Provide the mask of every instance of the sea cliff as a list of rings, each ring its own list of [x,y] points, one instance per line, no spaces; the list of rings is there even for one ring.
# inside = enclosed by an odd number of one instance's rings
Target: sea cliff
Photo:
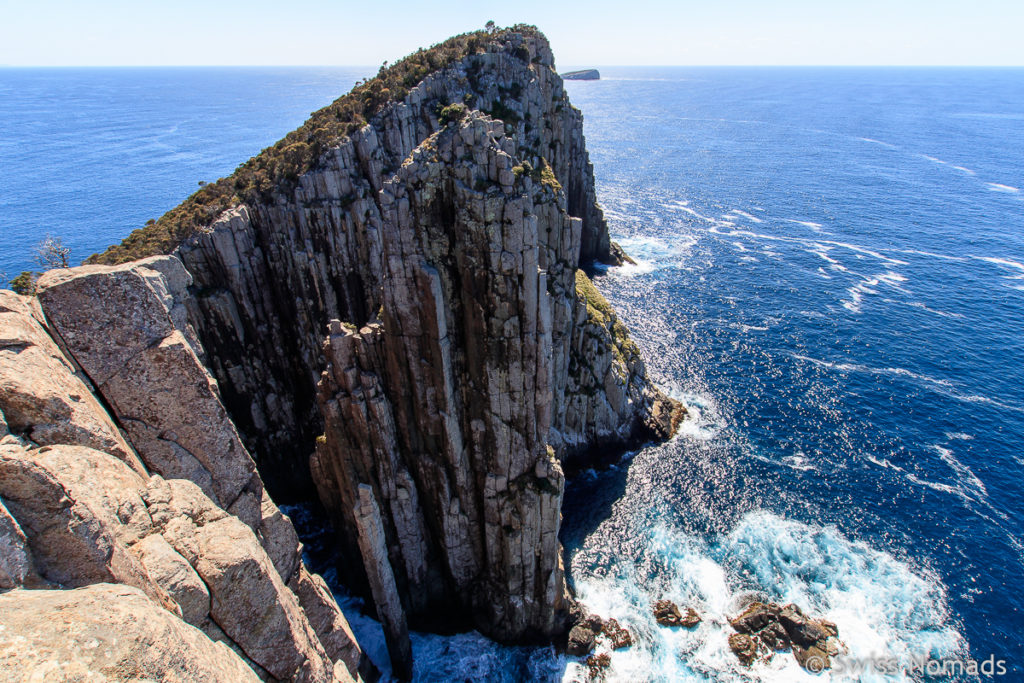
[[[49,611],[62,613],[46,648],[2,660],[18,667],[70,666],[65,673],[128,665],[130,651],[110,634],[169,645],[148,648],[135,667],[156,678],[162,666],[209,680],[369,680],[376,675],[322,579],[303,564],[299,536],[274,503],[319,500],[337,534],[339,573],[352,589],[369,597],[385,627],[394,673],[412,675],[408,627],[447,631],[472,628],[509,643],[561,640],[579,614],[566,585],[558,536],[565,464],[674,432],[684,410],[648,381],[638,348],[583,270],[594,261],[620,262],[597,200],[579,112],[569,103],[545,37],[530,26],[461,36],[398,63],[312,117],[303,128],[81,268],[52,271],[39,280],[37,298],[0,293],[0,591],[0,613],[11,631],[38,642]],[[102,646],[85,654],[77,646],[82,623]],[[143,627],[125,615],[153,612]],[[97,616],[98,602],[120,605]]]

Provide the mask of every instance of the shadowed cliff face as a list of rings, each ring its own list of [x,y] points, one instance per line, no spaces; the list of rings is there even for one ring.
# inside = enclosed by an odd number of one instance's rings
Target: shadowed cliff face
[[[488,634],[505,640],[550,637],[562,628],[565,592],[558,539],[563,478],[559,464],[547,445],[551,424],[555,349],[551,329],[555,308],[572,311],[574,295],[572,262],[578,252],[580,221],[567,215],[561,192],[518,171],[518,149],[500,121],[475,113],[423,142],[382,189],[382,318],[360,328],[334,325],[325,348],[328,364],[319,388],[327,430],[313,462],[316,482],[352,551],[359,526],[351,517],[359,484],[372,484],[388,530],[391,563],[410,613],[421,620],[442,614],[449,628],[467,620]]]
[[[230,412],[278,499],[287,500],[311,491],[306,460],[324,426],[316,405],[316,383],[324,366],[321,345],[328,320],[337,319],[361,325],[381,306],[383,211],[380,190],[411,152],[439,128],[438,113],[445,104],[460,103],[504,118],[507,135],[516,140],[520,156],[539,180],[542,173],[552,187],[561,184],[566,213],[580,220],[574,249],[560,257],[560,267],[574,269],[581,262],[611,258],[605,219],[595,201],[593,175],[584,144],[581,114],[569,104],[545,39],[539,33],[511,34],[507,42],[488,44],[487,52],[470,56],[424,79],[403,101],[390,104],[367,126],[323,153],[316,168],[298,178],[294,190],[274,195],[272,201],[239,207],[179,248],[177,253],[195,279],[195,298],[189,305],[189,318],[199,335]],[[596,423],[554,413],[557,450],[570,443],[576,449],[592,445],[592,436],[618,440],[633,416],[609,416],[605,410],[594,410]],[[554,334],[568,334],[573,316],[567,315]]]

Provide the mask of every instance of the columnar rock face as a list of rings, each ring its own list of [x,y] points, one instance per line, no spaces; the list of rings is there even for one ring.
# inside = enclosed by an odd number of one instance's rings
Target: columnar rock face
[[[279,189],[266,202],[239,206],[178,248],[177,253],[195,280],[195,298],[188,303],[189,318],[210,356],[209,365],[218,380],[227,407],[266,476],[292,489],[311,488],[304,460],[324,426],[316,402],[316,385],[323,367],[321,344],[327,323],[334,318],[360,326],[371,320],[381,305],[386,274],[382,241],[388,207],[383,204],[382,188],[416,148],[442,126],[437,111],[451,102],[504,118],[501,133],[517,142],[518,158],[528,163],[526,174],[549,179],[552,188],[560,186],[566,214],[577,219],[571,235],[558,228],[540,237],[560,242],[558,261],[545,267],[573,271],[582,263],[615,259],[604,219],[596,200],[592,168],[585,148],[581,113],[569,103],[546,39],[536,32],[502,34],[506,37],[426,78],[401,101],[391,103],[366,126],[322,153],[315,168],[296,179],[293,188]],[[601,445],[590,438],[596,434],[618,442],[641,408],[628,404],[605,425],[590,425],[605,414],[589,405],[592,392],[573,395],[564,375],[556,373],[555,402],[577,413],[570,417],[553,415],[554,447],[561,456],[563,442],[572,448]],[[571,336],[573,315],[566,311],[553,334]],[[466,155],[481,154],[466,144]]]
[[[475,113],[426,140],[381,191],[384,277],[381,318],[359,330],[335,324],[325,349],[329,364],[319,387],[327,431],[313,461],[322,495],[350,538],[358,523],[348,511],[359,504],[359,490],[369,486],[385,511],[393,567],[407,608],[417,620],[444,613],[452,627],[464,619],[497,638],[512,640],[549,637],[564,627],[565,590],[558,533],[563,482],[559,465],[548,448],[553,390],[553,308],[572,305],[571,268],[547,269],[575,254],[581,223],[566,213],[564,198],[552,186],[535,182],[522,172],[514,139],[506,137],[502,123]]]
[[[0,445],[0,591],[27,588],[0,596],[4,633],[30,643],[47,641],[38,651],[0,656],[0,679],[16,675],[54,677],[143,675],[218,680],[268,680],[344,681],[372,674],[330,592],[292,588],[316,582],[300,562],[300,544],[293,528],[265,493],[250,459],[216,398],[216,388],[182,333],[173,327],[174,301],[161,295],[172,285],[161,271],[185,273],[172,257],[152,260],[134,269],[86,268],[44,278],[45,295],[37,302],[6,292],[0,293],[0,414],[5,415]],[[180,341],[177,362],[162,364],[146,353],[166,347],[168,337]],[[190,450],[153,451],[150,435],[158,430],[163,440],[189,444]],[[194,411],[167,409],[172,395],[194,402]],[[117,317],[105,305],[119,296],[132,303]],[[65,355],[48,334],[48,324],[60,331],[59,340],[78,362]],[[95,644],[71,655],[87,634]],[[260,495],[254,505],[237,503],[248,495]],[[96,376],[99,399],[86,383]],[[169,478],[152,473],[160,466]],[[47,611],[60,610],[57,622]],[[116,411],[110,416],[100,399]]]

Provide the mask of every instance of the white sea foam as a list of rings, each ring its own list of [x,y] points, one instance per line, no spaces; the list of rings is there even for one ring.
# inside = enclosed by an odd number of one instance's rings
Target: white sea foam
[[[963,440],[965,441],[974,439],[974,435],[966,433],[960,432],[946,432],[945,435],[947,439],[952,441],[957,440]]]
[[[1003,184],[990,182],[985,184],[993,191],[1011,194],[1017,194],[1021,192],[1019,188]]]
[[[803,451],[798,451],[790,455],[784,456],[782,459],[782,463],[794,470],[801,471],[808,471],[816,469]]]
[[[697,242],[696,237],[682,236],[672,240],[649,237],[636,238],[626,237],[615,240],[637,263],[625,265],[612,271],[617,276],[631,276],[644,274],[668,265],[679,265]]]
[[[1002,257],[992,257],[971,255],[970,258],[994,264],[1005,268],[1009,268],[1013,274],[1004,276],[1007,279],[1015,280],[1024,279],[1024,264],[1008,258]]]
[[[952,163],[926,154],[919,155],[927,160],[931,161],[937,164],[945,166],[965,173],[968,175],[976,175],[975,171],[965,167],[956,165]]]
[[[966,489],[965,493],[972,493],[983,498],[987,498],[988,493],[984,484],[969,467],[960,462],[955,456],[951,449],[941,444],[933,444],[928,447],[939,454],[940,459],[949,466],[951,470],[955,473],[958,483]]]
[[[787,222],[804,226],[811,229],[816,232],[821,232],[823,227],[822,224],[814,222],[791,219],[783,219]]]
[[[833,370],[844,372],[855,372],[868,374],[901,377],[913,381],[924,388],[931,390],[954,399],[970,403],[979,403],[991,405],[1003,409],[1015,412],[1024,413],[1024,406],[990,397],[971,393],[948,380],[934,378],[902,368],[875,368],[860,364],[836,362],[814,358],[794,353],[790,355],[794,358]]]
[[[764,223],[763,219],[754,216],[746,212],[737,209],[733,209],[728,214],[740,216],[755,223]]]
[[[962,314],[953,312],[943,311],[931,308],[922,302],[910,301],[900,301],[892,299],[885,299],[886,303],[902,304],[923,310],[927,312],[942,317],[949,318],[962,319],[966,317]]]
[[[858,137],[859,140],[870,143],[879,145],[891,149],[897,149],[899,148],[895,145],[875,139],[866,137]]]
[[[918,572],[888,554],[847,538],[834,528],[803,524],[761,510],[746,514],[726,536],[707,541],[661,524],[650,531],[646,556],[639,563],[625,562],[606,572],[577,578],[578,597],[596,613],[615,618],[635,634],[636,645],[611,653],[610,681],[823,681],[862,680],[829,672],[813,677],[802,670],[791,654],[778,653],[769,664],[756,663],[750,668],[742,667],[728,648],[728,618],[742,610],[744,600],[753,593],[778,602],[793,602],[814,614],[834,621],[853,658],[886,653],[906,661],[926,653],[934,656],[963,654],[964,640],[948,622],[945,591],[937,577]],[[693,630],[658,627],[654,621],[649,604],[663,597],[698,610],[704,620]],[[564,681],[584,672],[576,664],[569,664]],[[637,567],[658,567],[654,576]]]
[[[906,249],[895,249],[891,251],[911,255],[916,255],[953,261],[966,261],[970,257],[956,256],[920,250]]]
[[[679,206],[678,210],[692,216],[697,219],[708,223],[712,225],[721,226],[730,226],[735,225],[731,221],[716,219],[700,213],[686,206]]]
[[[701,441],[711,441],[725,425],[714,399],[710,397],[686,392],[673,388],[669,388],[668,393],[670,397],[680,402],[685,406],[687,413],[686,417],[679,428],[674,439],[686,438]]]

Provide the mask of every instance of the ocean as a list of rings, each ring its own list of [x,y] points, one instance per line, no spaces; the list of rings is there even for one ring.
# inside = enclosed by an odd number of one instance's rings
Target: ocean
[[[641,448],[607,470],[580,473],[567,484],[563,529],[572,586],[588,606],[632,629],[638,643],[612,654],[609,681],[915,680],[915,674],[871,672],[870,663],[889,656],[908,669],[923,659],[1005,660],[1009,681],[1024,674],[1020,642],[1024,632],[1024,486],[1024,69],[778,68],[602,68],[602,81],[566,82],[572,102],[584,112],[587,141],[611,232],[639,264],[604,271],[595,279],[644,351],[650,376],[689,407],[690,418],[672,442]],[[175,205],[201,182],[222,176],[374,70],[370,68],[0,70],[0,270],[11,276],[32,266],[32,247],[46,232],[64,237],[78,261]],[[835,622],[859,672],[803,673],[789,654],[745,670],[727,648],[728,618],[753,596],[792,603]],[[502,648],[473,633],[450,637],[413,634],[419,680],[581,680],[584,669],[548,648]],[[693,631],[657,627],[649,605],[662,596],[698,610],[704,621]],[[386,667],[379,634],[344,595],[362,639]]]

